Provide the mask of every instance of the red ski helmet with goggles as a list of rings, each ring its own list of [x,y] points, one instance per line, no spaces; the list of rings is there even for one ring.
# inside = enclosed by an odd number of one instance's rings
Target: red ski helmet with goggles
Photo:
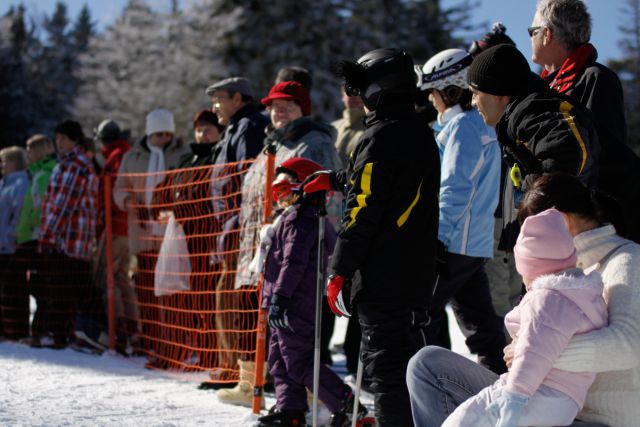
[[[273,196],[275,200],[279,200],[287,198],[291,193],[300,191],[300,185],[307,177],[313,173],[324,169],[322,166],[315,162],[305,158],[295,157],[282,162],[276,169],[276,176],[283,173],[288,175],[293,178],[293,182],[282,179],[277,179],[274,181],[272,186]]]

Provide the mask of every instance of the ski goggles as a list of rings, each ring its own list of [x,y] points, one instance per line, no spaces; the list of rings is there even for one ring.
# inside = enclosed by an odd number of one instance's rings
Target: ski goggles
[[[285,179],[276,181],[272,183],[272,193],[274,201],[281,201],[289,199],[293,194],[298,194],[301,190],[301,183],[296,182],[292,182]]]

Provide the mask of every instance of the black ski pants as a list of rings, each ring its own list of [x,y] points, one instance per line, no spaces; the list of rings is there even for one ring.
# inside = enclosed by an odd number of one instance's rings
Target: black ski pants
[[[382,427],[405,427],[413,425],[408,389],[406,383],[406,372],[409,359],[425,344],[424,330],[427,319],[426,310],[412,310],[407,303],[372,303],[358,302],[357,308],[362,334],[363,345],[362,358],[365,372],[371,379],[371,388],[375,396],[375,408],[378,425]]]
[[[450,343],[444,342],[442,338],[442,328],[446,327],[447,321],[445,307],[450,302],[457,321],[466,339],[466,344],[471,352],[478,355],[478,363],[499,374],[506,372],[506,366],[503,357],[503,350],[506,345],[506,338],[504,333],[503,318],[497,315],[492,304],[488,279],[484,269],[485,259],[450,253],[445,255],[446,264],[445,271],[440,273],[437,279],[429,312],[429,321],[427,341],[429,345],[435,345],[450,349]]]

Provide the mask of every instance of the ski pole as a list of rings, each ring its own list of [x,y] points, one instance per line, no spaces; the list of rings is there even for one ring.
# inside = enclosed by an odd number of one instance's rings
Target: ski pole
[[[363,366],[362,355],[363,345],[361,341],[360,345],[360,349],[358,357],[358,361],[356,379],[356,386],[354,396],[354,403],[351,426],[356,427],[359,407],[359,399],[362,382],[363,376]]]
[[[324,248],[325,220],[327,213],[325,205],[325,196],[323,192],[319,198],[318,213],[318,246],[317,277],[316,302],[315,323],[314,354],[313,394],[312,405],[312,427],[318,427],[318,402],[320,363],[321,330],[322,308],[322,302],[324,286]]]

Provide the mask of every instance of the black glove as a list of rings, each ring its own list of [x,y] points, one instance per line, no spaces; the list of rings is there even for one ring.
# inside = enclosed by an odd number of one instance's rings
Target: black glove
[[[271,305],[269,306],[268,317],[268,325],[273,328],[279,329],[283,329],[287,328],[294,332],[293,328],[290,326],[287,314],[287,310],[289,303],[289,299],[278,294],[274,294],[271,300]]]

